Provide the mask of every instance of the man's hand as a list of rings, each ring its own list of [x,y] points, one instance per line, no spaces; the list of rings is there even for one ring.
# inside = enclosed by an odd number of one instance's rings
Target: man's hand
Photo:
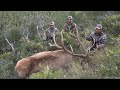
[[[99,49],[100,51],[101,46],[100,45],[96,45],[98,51]]]
[[[104,47],[104,44],[99,44],[101,45],[96,45],[97,49],[99,50]]]

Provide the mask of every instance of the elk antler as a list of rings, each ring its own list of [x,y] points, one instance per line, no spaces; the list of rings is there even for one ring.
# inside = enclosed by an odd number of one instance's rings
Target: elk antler
[[[94,42],[92,46],[86,49],[85,48],[81,42],[77,34],[77,36],[76,36],[70,32],[70,35],[77,39],[79,43],[82,47],[84,50],[85,54],[75,54],[73,51],[73,49],[71,45],[70,44],[71,51],[67,49],[64,45],[63,31],[62,29],[61,34],[61,39],[62,47],[57,44],[54,36],[54,44],[49,43],[49,44],[51,47],[55,47],[59,49],[63,49],[68,53],[74,56],[81,57],[81,58],[85,58],[90,55],[93,55],[96,51],[95,49],[94,52],[91,53],[90,50],[94,45],[95,43],[95,39],[93,37],[93,42]]]
[[[93,55],[97,50],[98,49],[94,49],[91,53],[90,49],[95,45],[95,40],[96,39],[92,38],[93,39],[93,43],[92,46],[91,46],[86,49],[85,48],[83,44],[81,42],[79,38],[79,35],[76,36],[70,32],[70,35],[77,39],[77,40],[84,50],[84,51],[86,54],[87,56],[88,54]]]
[[[62,47],[58,45],[57,44],[55,38],[55,34],[53,34],[53,38],[54,44],[48,43],[50,46],[51,47],[56,47],[58,49],[62,49]]]
[[[76,36],[70,32],[70,35],[76,39],[77,39],[77,40],[79,44],[80,45],[81,45],[86,55],[88,53],[84,46],[81,42],[79,38],[79,37],[78,33],[77,36]]]
[[[93,43],[92,46],[88,47],[88,49],[87,49],[90,55],[93,55],[97,50],[98,49],[94,49],[91,53],[90,49],[95,45],[95,40],[96,39],[92,38],[93,39]]]
[[[76,54],[74,53],[72,48],[71,45],[70,45],[72,52],[66,49],[64,45],[63,36],[63,32],[61,30],[61,35],[62,47],[65,51],[74,56],[79,56],[77,57],[85,58],[86,56],[86,54]]]
[[[55,43],[53,44],[49,43],[49,45],[53,47],[53,46],[58,48],[59,49],[63,49],[68,53],[74,56],[78,56],[79,57],[84,58],[88,55],[86,54],[75,54],[73,51],[72,47],[70,45],[72,52],[67,49],[64,45],[63,32],[62,30],[61,32],[61,39],[62,47],[58,45],[57,44],[55,40],[55,37],[54,39]]]

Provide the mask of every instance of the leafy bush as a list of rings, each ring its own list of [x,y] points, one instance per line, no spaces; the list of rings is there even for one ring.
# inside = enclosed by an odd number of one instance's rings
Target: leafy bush
[[[16,51],[19,52],[19,55],[21,58],[26,57],[33,54],[43,51],[44,50],[43,46],[44,47],[42,43],[40,42],[37,43],[33,40],[31,40],[31,41],[27,39],[27,40],[24,38],[23,38],[20,40],[21,42],[20,46],[16,48]]]
[[[114,36],[118,36],[120,33],[120,15],[118,14],[119,15],[106,16],[101,22],[103,26],[103,29],[105,32]]]
[[[6,52],[8,53],[1,54],[0,57],[0,78],[4,79],[11,78],[15,78],[14,66],[12,53],[10,52]]]
[[[108,50],[110,51],[108,51],[109,53],[108,52],[109,62],[106,64],[102,64],[100,70],[101,76],[104,78],[120,78],[119,75],[120,77],[120,58],[119,60],[120,56],[119,54],[120,52],[120,46],[116,46],[118,47],[114,47]]]

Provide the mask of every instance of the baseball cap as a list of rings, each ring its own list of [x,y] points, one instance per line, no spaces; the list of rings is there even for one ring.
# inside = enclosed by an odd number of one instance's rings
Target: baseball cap
[[[66,17],[69,19],[73,19],[73,17],[71,16]]]
[[[102,25],[101,24],[97,24],[95,28],[96,29],[102,29]]]
[[[54,21],[53,21],[48,25],[53,25],[51,26],[55,25]]]

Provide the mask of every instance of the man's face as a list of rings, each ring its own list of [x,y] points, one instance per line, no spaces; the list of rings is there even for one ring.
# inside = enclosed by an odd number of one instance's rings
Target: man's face
[[[102,32],[102,29],[100,29],[96,28],[96,33],[98,33]]]
[[[68,19],[67,22],[70,23],[74,20],[72,19]]]
[[[49,25],[52,30],[54,27],[54,25]]]

